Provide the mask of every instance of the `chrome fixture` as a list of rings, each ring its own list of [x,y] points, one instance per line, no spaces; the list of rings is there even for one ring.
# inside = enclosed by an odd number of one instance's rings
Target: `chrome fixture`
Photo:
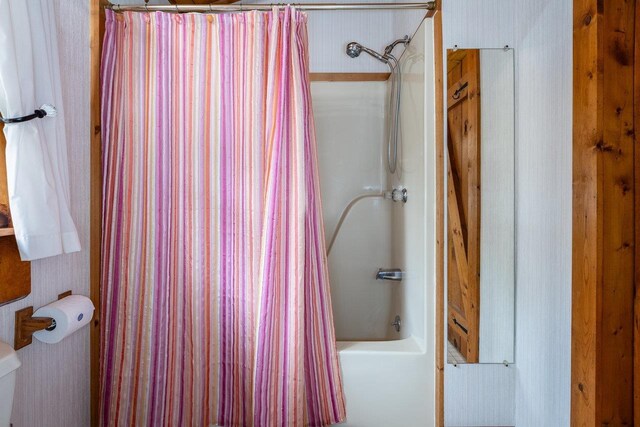
[[[398,39],[385,47],[383,55],[356,42],[351,42],[347,44],[346,51],[347,55],[352,58],[358,57],[363,51],[380,61],[385,63],[389,66],[391,73],[391,93],[389,99],[389,110],[393,114],[389,128],[389,133],[387,143],[387,161],[388,169],[391,174],[395,173],[397,167],[399,124],[400,101],[401,81],[401,73],[399,61],[392,53],[394,48],[399,44],[408,45],[411,40],[409,36],[405,34],[404,38]]]
[[[406,203],[408,199],[408,195],[407,190],[406,188],[395,188],[390,192],[385,193],[385,198],[389,199],[395,202],[400,202]]]
[[[382,268],[377,271],[376,276],[376,280],[381,280],[402,281],[404,274],[402,270],[397,268],[389,269],[382,269]]]
[[[400,332],[401,328],[401,317],[398,315],[396,315],[392,324],[391,322],[391,326],[393,326],[396,331],[396,332]]]
[[[378,60],[387,64],[389,64],[389,57],[386,57],[373,50],[362,45],[356,42],[350,42],[347,46],[346,51],[347,55],[352,58],[356,58],[356,57],[360,56],[361,52],[363,51],[372,56]]]
[[[255,10],[264,11],[271,11],[274,6],[279,6],[284,7],[289,5],[284,3],[271,3],[269,4],[215,4],[157,5],[137,4],[139,5],[127,5],[113,4],[105,6],[106,9],[111,9],[115,11],[128,11],[145,12],[158,11],[182,13],[183,12],[239,12]],[[436,1],[430,1],[425,3],[343,3],[339,4],[335,3],[299,3],[295,4],[295,9],[300,10],[310,11],[317,10],[330,10],[334,11],[341,10],[417,10],[421,9],[432,10],[436,9]]]
[[[385,47],[384,54],[386,55],[390,55],[395,47],[396,45],[401,43],[407,45],[410,41],[409,35],[405,35],[404,38],[395,40],[395,41]]]

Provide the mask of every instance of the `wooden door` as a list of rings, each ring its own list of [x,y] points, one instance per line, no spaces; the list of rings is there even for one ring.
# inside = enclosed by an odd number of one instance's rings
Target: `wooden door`
[[[447,232],[448,248],[447,252],[448,340],[457,347],[468,363],[477,363],[479,358],[479,347],[480,219],[480,127],[479,50],[458,50],[448,52],[447,119],[448,126],[447,139],[447,196],[448,226]]]

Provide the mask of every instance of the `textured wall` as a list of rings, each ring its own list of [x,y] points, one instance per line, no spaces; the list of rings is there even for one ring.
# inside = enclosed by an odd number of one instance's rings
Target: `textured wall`
[[[510,378],[502,375],[505,369],[502,365],[451,367],[445,368],[445,418],[448,425],[471,425],[504,424],[511,417],[513,426],[565,426],[569,424],[570,404],[571,220],[571,199],[572,3],[559,0],[545,0],[540,2],[501,0],[447,0],[443,5],[444,47],[514,47],[516,56],[516,264],[516,364],[509,367],[515,371]]]
[[[445,365],[445,425],[452,426],[515,425],[515,396],[513,392],[515,388],[516,365],[511,365],[507,370],[503,365],[461,365],[457,366]],[[447,0],[443,5],[443,35],[444,53],[456,45],[461,48],[495,48],[515,45],[514,15],[515,11],[514,3],[509,0]],[[489,384],[491,392],[487,392]]]
[[[518,209],[517,214],[518,254],[517,258],[516,359],[518,370],[516,385],[516,423],[517,427],[552,426],[569,426],[570,413],[571,273],[572,206],[572,2],[557,0],[545,0],[534,2],[519,0],[516,13],[518,32],[518,60],[519,78],[517,83],[518,111],[517,137],[518,141],[517,181]]]
[[[55,300],[58,294],[69,289],[78,294],[88,295],[89,254],[88,250],[89,236],[89,62],[88,1],[73,1],[55,0],[61,59],[62,83],[69,152],[72,212],[80,237],[83,250],[75,254],[60,256],[32,263],[32,293],[28,298],[0,308],[0,340],[13,344],[14,311],[33,304],[35,308]],[[12,421],[14,427],[64,427],[87,426],[89,422],[89,329],[85,328],[57,345],[47,345],[34,340],[33,344],[18,351],[23,366],[17,371],[17,382]]]
[[[312,82],[311,91],[317,140],[323,215],[327,244],[334,234],[342,212],[355,197],[362,194],[379,193],[388,188],[382,160],[385,131],[386,82]],[[390,326],[398,309],[400,288],[374,278],[378,268],[391,266],[391,202],[378,198],[367,198],[356,203],[345,219],[328,258],[335,329],[338,341],[353,341],[398,339],[402,336]],[[379,230],[389,230],[385,234]]]
[[[480,320],[479,359],[480,363],[492,363],[513,362],[515,358],[515,163],[515,105],[514,96],[515,60],[513,50],[485,49],[480,52],[481,152],[481,172],[480,279]]]

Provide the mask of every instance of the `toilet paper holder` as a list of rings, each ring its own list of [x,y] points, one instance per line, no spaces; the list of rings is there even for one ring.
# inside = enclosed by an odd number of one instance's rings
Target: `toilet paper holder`
[[[32,336],[35,332],[46,329],[51,330],[56,327],[55,320],[49,317],[33,317],[33,306],[29,306],[15,312],[15,324],[14,345],[14,349],[17,350],[31,344],[33,338]],[[70,290],[58,295],[58,300],[73,294],[71,290]]]

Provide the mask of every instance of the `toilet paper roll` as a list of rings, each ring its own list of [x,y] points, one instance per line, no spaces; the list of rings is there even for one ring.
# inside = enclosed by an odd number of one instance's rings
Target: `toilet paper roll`
[[[36,332],[32,335],[40,341],[51,344],[59,342],[66,337],[72,334],[90,322],[92,318],[94,310],[94,306],[91,300],[85,296],[77,295],[71,295],[42,307],[35,311],[32,317],[52,317],[55,321],[55,327],[51,330],[42,330]]]

